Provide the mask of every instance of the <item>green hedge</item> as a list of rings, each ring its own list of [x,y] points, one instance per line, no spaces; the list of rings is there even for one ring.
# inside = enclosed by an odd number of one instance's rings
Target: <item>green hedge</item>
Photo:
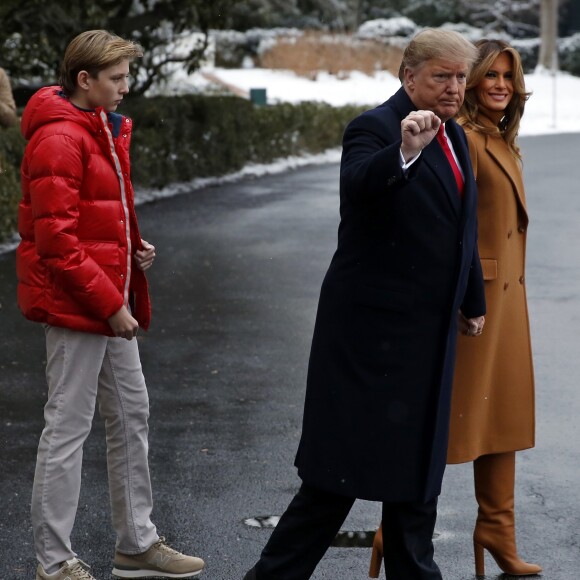
[[[162,187],[171,183],[188,181],[197,177],[219,176],[239,170],[249,162],[266,163],[275,159],[303,153],[317,153],[329,148],[339,146],[346,124],[364,108],[358,107],[345,107],[335,108],[324,104],[307,102],[296,105],[280,104],[273,106],[256,106],[244,99],[225,96],[207,97],[190,95],[182,97],[161,97],[127,102],[122,111],[135,119],[135,128],[132,149],[132,174],[135,187]]]
[[[25,145],[25,141],[21,135],[19,127],[12,127],[8,129],[0,129],[0,242],[10,239],[15,233],[17,226],[17,207],[20,196],[20,184],[19,169]]]
[[[132,177],[135,188],[160,188],[176,182],[186,182],[198,177],[220,176],[237,171],[249,163],[267,163],[279,158],[307,153],[318,153],[330,148],[339,146],[346,124],[366,107],[348,106],[336,108],[325,104],[308,102],[295,105],[285,104],[258,106],[238,97],[216,96],[163,97],[131,99],[124,103],[121,112],[133,118],[135,126],[131,151],[132,161]],[[3,170],[0,179],[0,242],[13,236],[16,226],[16,213],[20,192],[18,170],[24,147],[24,142],[17,127],[0,132],[0,166]]]
[[[571,36],[558,39],[558,64],[561,71],[567,72],[575,76],[580,76],[580,32]],[[523,39],[513,39],[511,43],[518,51],[521,57],[524,70],[527,73],[533,73],[538,63],[540,48],[540,38],[525,38]]]
[[[558,44],[559,49],[558,52],[559,64],[561,69],[576,76],[580,76],[580,33],[575,34],[565,38],[559,39]]]

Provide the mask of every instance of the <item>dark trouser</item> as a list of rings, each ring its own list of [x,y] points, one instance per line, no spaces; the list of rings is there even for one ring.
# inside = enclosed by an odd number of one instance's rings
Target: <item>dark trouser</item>
[[[437,497],[425,503],[415,502],[384,502],[382,512],[383,548],[386,579],[391,580],[441,580],[442,576],[437,565],[433,559],[434,550],[432,540],[437,514]]]
[[[308,580],[335,537],[356,499],[334,494],[303,484],[276,526],[255,567],[245,576],[246,580]],[[390,502],[383,504],[383,525],[385,568],[388,580],[441,580],[442,576],[433,559],[432,537],[437,513],[437,498],[424,504],[413,502],[396,503]]]

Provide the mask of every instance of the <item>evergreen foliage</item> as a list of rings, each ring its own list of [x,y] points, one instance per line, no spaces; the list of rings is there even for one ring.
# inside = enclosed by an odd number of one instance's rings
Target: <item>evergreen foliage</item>
[[[210,97],[190,95],[181,97],[158,97],[128,102],[123,111],[134,119],[135,131],[132,146],[132,175],[135,186],[159,188],[175,182],[186,182],[198,177],[218,176],[237,171],[248,163],[267,163],[279,158],[308,153],[317,153],[340,145],[344,129],[347,123],[366,107],[351,106],[335,107],[321,103],[306,102],[298,104],[287,103],[269,106],[256,106],[247,100],[236,97]]]
[[[558,56],[560,68],[576,76],[580,76],[580,32],[566,38],[560,39],[558,45]]]
[[[210,28],[220,28],[224,15],[237,0],[159,0],[152,2],[145,0],[79,0],[72,2],[63,2],[59,0],[3,0],[0,4],[0,65],[6,69],[15,83],[38,85],[54,83],[57,79],[61,59],[68,42],[82,31],[92,29],[106,29],[125,38],[138,42],[144,49],[144,57],[135,61],[132,68],[135,79],[132,89],[136,95],[148,90],[153,80],[161,80],[166,73],[166,65],[175,62],[182,63],[190,72],[197,67],[207,47],[207,33]],[[199,40],[185,52],[171,49],[184,33],[188,35],[193,29],[200,32]]]
[[[7,129],[0,129],[0,242],[8,239],[16,232],[17,222],[17,206],[21,195],[19,170],[25,144],[24,140],[20,133],[20,127],[12,127]]]

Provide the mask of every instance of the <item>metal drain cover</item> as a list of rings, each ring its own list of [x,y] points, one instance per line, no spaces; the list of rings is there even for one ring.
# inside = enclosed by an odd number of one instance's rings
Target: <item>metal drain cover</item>
[[[372,546],[376,530],[366,531],[346,531],[340,530],[330,545],[334,547],[355,548],[371,548]],[[280,520],[280,516],[274,515],[267,515],[243,519],[243,523],[247,526],[257,528],[274,529]],[[442,535],[436,531],[433,535],[433,540],[437,539]]]
[[[371,531],[340,531],[331,544],[334,547],[358,547],[365,548],[372,547],[374,537],[376,529]],[[243,522],[246,526],[256,528],[271,529],[275,528],[280,519],[280,516],[274,515],[264,515],[244,519]]]

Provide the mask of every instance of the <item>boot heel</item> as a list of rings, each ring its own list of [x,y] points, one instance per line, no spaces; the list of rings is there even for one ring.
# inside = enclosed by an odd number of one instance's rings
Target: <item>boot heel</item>
[[[369,571],[369,578],[379,578],[381,568],[382,560],[382,555],[379,550],[373,547]]]
[[[369,578],[379,578],[383,556],[382,534],[382,530],[383,529],[379,528],[376,533],[373,542],[372,552],[369,570]]]
[[[474,543],[475,568],[476,576],[485,576],[484,550],[483,546],[475,542]]]

